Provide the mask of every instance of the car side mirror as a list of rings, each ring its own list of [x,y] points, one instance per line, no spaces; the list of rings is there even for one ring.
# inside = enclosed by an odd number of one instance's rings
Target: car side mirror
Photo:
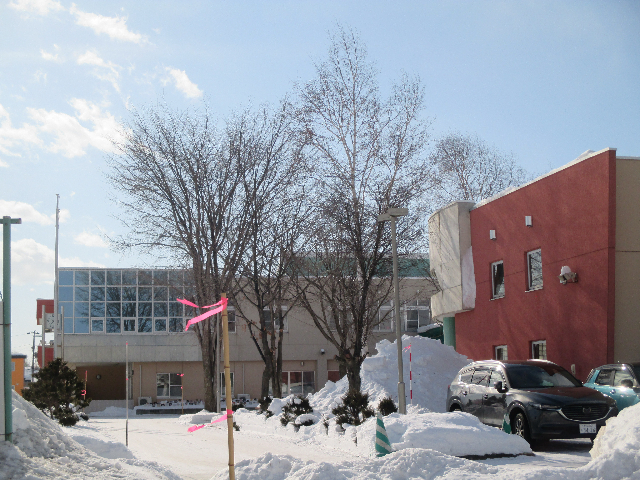
[[[504,385],[502,381],[498,381],[494,383],[494,386],[499,393],[506,393],[508,390],[508,388]]]

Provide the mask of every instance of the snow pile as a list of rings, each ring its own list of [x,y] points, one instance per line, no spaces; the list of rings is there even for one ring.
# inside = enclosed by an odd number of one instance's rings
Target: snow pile
[[[104,410],[96,412],[89,413],[88,416],[96,418],[125,418],[127,414],[127,409],[123,407],[119,407],[109,406]],[[135,415],[135,411],[131,408],[129,411],[129,416],[132,417]]]
[[[452,348],[436,340],[423,337],[405,335],[402,340],[403,348],[411,346],[412,358],[412,375],[413,405],[437,412],[445,412],[447,387],[458,371],[471,362],[467,357],[458,353]],[[383,340],[375,345],[378,353],[366,359],[363,364],[361,374],[362,384],[361,391],[369,393],[371,403],[376,405],[379,400],[389,395],[398,404],[397,385],[398,381],[397,350],[396,342],[391,343],[387,340]],[[323,389],[309,398],[314,410],[328,412],[339,403],[339,399],[345,394],[348,388],[348,380],[344,378],[335,383],[329,381]],[[409,362],[409,351],[403,354],[403,362],[407,404],[410,405]]]
[[[235,467],[235,479],[240,480],[282,480],[286,479],[309,480],[331,480],[410,479],[430,479],[434,478],[453,479],[495,475],[498,469],[479,463],[453,457],[429,450],[415,449],[408,449],[379,458],[344,460],[334,463],[303,461],[288,455],[275,455],[267,453],[255,459],[238,462]],[[211,480],[225,480],[229,478],[226,468],[214,476]]]
[[[640,479],[640,403],[623,409],[616,417],[607,420],[606,426],[600,430],[595,440],[591,455],[593,460],[583,468],[587,470],[595,477],[607,480],[630,478]]]
[[[95,438],[85,438],[90,448],[86,448],[68,435],[57,423],[46,416],[33,405],[25,400],[14,391],[12,395],[13,415],[13,443],[0,441],[0,478],[34,480],[40,478],[54,478],[83,479],[87,478],[104,479],[118,478],[127,479],[180,479],[174,473],[154,462],[145,462],[133,459],[132,453],[121,444],[117,445],[113,442],[105,442]],[[66,430],[76,429],[72,427]]]

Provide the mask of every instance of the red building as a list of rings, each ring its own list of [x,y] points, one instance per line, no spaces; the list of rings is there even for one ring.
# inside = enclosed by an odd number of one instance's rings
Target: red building
[[[455,332],[455,349],[473,359],[504,358],[514,360],[545,358],[574,371],[578,378],[585,379],[591,368],[606,363],[640,361],[640,323],[637,319],[640,301],[640,157],[617,157],[614,148],[585,154],[569,164],[529,183],[477,204],[456,202],[435,213],[429,221],[432,248],[431,263],[443,290],[432,299],[432,314],[445,319],[449,333]]]

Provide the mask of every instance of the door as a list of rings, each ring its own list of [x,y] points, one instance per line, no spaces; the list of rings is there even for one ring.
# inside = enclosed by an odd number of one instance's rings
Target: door
[[[500,427],[502,425],[507,406],[506,403],[506,393],[501,393],[497,391],[494,385],[498,381],[502,382],[504,386],[506,386],[506,382],[505,378],[499,369],[492,369],[489,381],[483,397],[483,422],[487,424]]]

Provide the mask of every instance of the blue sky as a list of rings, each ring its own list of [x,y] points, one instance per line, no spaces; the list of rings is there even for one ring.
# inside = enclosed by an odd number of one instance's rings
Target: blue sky
[[[13,352],[30,353],[37,298],[53,298],[54,211],[57,192],[61,196],[60,261],[61,266],[138,266],[154,260],[122,256],[109,250],[103,236],[123,233],[104,175],[106,156],[112,151],[108,138],[117,136],[118,123],[127,119],[128,109],[164,100],[179,110],[207,102],[220,118],[251,104],[274,103],[314,74],[313,62],[326,57],[329,33],[337,24],[356,29],[378,67],[383,94],[403,72],[419,75],[425,87],[426,116],[433,118],[433,138],[452,130],[476,134],[497,148],[513,153],[527,171],[541,174],[569,162],[587,149],[617,148],[619,155],[640,156],[640,3],[633,1],[485,1],[234,1],[167,1],[105,2],[37,0],[0,0],[0,214],[23,218],[23,224],[12,227],[13,271]]]

